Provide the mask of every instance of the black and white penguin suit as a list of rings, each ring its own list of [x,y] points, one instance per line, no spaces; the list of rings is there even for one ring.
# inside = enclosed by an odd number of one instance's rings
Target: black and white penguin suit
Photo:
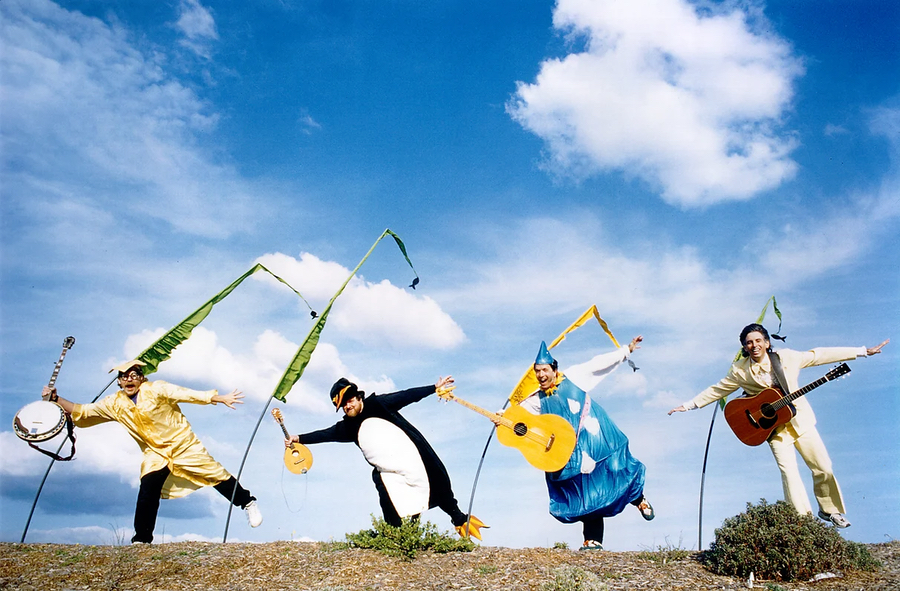
[[[373,466],[372,476],[376,487],[385,521],[390,525],[399,526],[402,517],[418,515],[429,508],[438,507],[449,515],[454,526],[466,524],[467,516],[459,508],[453,493],[448,472],[436,453],[419,431],[398,413],[400,409],[436,392],[435,385],[431,385],[380,395],[373,394],[363,397],[363,410],[355,417],[346,416],[332,427],[299,435],[301,444],[312,444],[330,442],[353,442],[359,447],[368,463]]]

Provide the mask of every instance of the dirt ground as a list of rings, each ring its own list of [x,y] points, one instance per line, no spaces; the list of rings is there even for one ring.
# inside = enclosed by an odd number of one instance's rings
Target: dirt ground
[[[213,590],[243,591],[295,589],[321,591],[394,589],[425,590],[538,590],[555,579],[556,570],[564,566],[580,567],[597,575],[611,590],[735,590],[748,588],[748,581],[715,575],[702,568],[695,553],[679,560],[668,560],[663,554],[648,552],[582,552],[565,549],[477,547],[472,553],[422,554],[410,561],[386,556],[372,550],[342,549],[337,544],[288,542],[226,544],[189,542],[172,544],[125,546],[98,546],[0,543],[0,588],[27,591],[124,590],[158,590],[162,591]],[[768,584],[757,580],[755,588],[790,591],[809,590],[900,590],[900,542],[869,545],[870,552],[885,565],[878,573],[848,572],[816,582]]]

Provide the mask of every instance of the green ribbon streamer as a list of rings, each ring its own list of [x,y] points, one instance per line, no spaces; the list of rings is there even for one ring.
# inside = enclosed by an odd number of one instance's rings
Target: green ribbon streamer
[[[193,329],[203,321],[209,314],[214,306],[226,297],[249,276],[261,270],[266,272],[289,288],[309,306],[309,304],[301,294],[283,279],[273,273],[261,264],[257,263],[249,270],[179,323],[137,357],[147,365],[142,369],[145,375],[155,372],[160,364],[171,356],[173,350],[191,336]]]
[[[388,235],[392,236],[413,272],[416,273],[407,253],[406,248],[399,236],[387,228],[376,241],[330,300],[328,304],[311,329],[303,343],[299,348],[293,359],[284,372],[279,383],[273,392],[272,397],[284,402],[289,391],[302,375],[319,341],[320,336],[332,307],[337,298],[341,295],[345,288],[384,237]],[[419,281],[417,274],[410,287],[415,288]]]

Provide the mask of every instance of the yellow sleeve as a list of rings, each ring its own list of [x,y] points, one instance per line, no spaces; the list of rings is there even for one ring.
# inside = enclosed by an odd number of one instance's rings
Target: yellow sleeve
[[[727,376],[715,384],[707,388],[691,400],[696,404],[698,408],[703,407],[715,401],[726,397],[741,387],[740,383],[737,379],[733,366]]]
[[[151,384],[157,394],[166,398],[173,402],[178,403],[211,404],[213,396],[218,394],[218,390],[200,391],[193,390],[162,381],[156,381]]]
[[[113,403],[116,395],[110,395],[96,403],[80,404],[75,404],[71,415],[74,425],[78,427],[84,428],[111,421],[117,421],[113,408]]]

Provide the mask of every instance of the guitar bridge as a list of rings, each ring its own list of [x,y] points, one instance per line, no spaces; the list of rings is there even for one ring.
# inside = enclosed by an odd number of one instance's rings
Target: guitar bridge
[[[545,451],[549,451],[551,448],[555,440],[555,435],[551,434],[549,438],[548,442],[545,448]]]
[[[750,411],[749,410],[745,412],[748,419],[748,420],[753,427],[758,429],[760,426],[758,422],[754,419]]]

